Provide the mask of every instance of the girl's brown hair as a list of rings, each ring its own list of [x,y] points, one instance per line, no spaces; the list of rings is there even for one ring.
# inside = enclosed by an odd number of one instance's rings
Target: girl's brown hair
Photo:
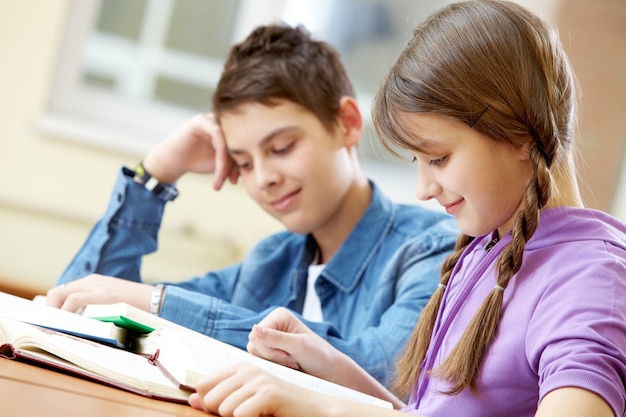
[[[420,151],[427,145],[410,135],[398,116],[414,113],[435,114],[467,124],[491,140],[517,147],[528,146],[533,173],[527,181],[524,208],[518,213],[512,231],[512,241],[498,257],[497,285],[484,302],[456,346],[442,365],[436,369],[422,369],[445,286],[456,263],[473,237],[461,235],[455,249],[442,266],[440,286],[423,311],[404,355],[399,361],[395,387],[398,394],[404,397],[411,392],[421,372],[431,372],[452,384],[448,394],[454,394],[468,388],[475,392],[480,366],[486,352],[497,331],[503,300],[503,291],[520,268],[525,245],[536,229],[540,210],[550,198],[553,186],[551,171],[565,163],[572,146],[576,109],[576,92],[573,73],[556,33],[536,16],[519,5],[505,1],[479,0],[455,3],[439,10],[415,29],[413,35],[381,86],[373,105],[373,123],[386,149],[397,154],[397,148]]]

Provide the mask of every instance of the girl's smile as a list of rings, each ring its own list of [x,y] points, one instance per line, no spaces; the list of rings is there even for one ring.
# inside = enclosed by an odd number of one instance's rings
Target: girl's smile
[[[436,199],[445,209],[447,213],[455,216],[460,229],[469,236],[480,236],[485,235],[497,229],[502,237],[512,228],[517,211],[523,206],[526,182],[531,172],[527,151],[523,148],[517,148],[511,145],[491,140],[466,124],[431,114],[403,114],[400,118],[415,145],[410,150],[414,156],[417,164],[417,197],[422,200]]]
[[[448,214],[453,215],[459,210],[460,210],[462,204],[464,200],[460,199],[452,203],[447,204],[443,204],[439,203],[445,208],[445,210]]]

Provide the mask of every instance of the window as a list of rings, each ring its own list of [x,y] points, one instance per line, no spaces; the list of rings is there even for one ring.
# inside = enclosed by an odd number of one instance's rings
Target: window
[[[75,0],[70,3],[67,26],[48,108],[41,120],[41,127],[56,136],[119,151],[141,155],[193,114],[210,110],[211,94],[221,72],[224,59],[231,44],[241,40],[258,24],[279,21],[304,24],[316,37],[327,40],[339,49],[354,83],[364,116],[368,119],[371,100],[383,76],[409,38],[414,25],[445,1],[435,0],[416,2],[409,0],[212,0]],[[381,171],[394,183],[392,187],[404,187],[399,181],[409,184],[410,192],[399,190],[403,198],[413,202],[414,170],[405,163],[392,158],[374,144],[371,126],[360,144],[366,170]],[[400,176],[394,173],[394,169],[402,169]],[[384,170],[377,170],[383,160]]]

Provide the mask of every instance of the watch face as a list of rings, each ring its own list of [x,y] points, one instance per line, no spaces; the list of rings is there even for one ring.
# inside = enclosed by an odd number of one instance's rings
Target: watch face
[[[154,177],[150,177],[144,184],[145,188],[149,190],[158,195],[163,189],[163,185],[159,183],[157,179]]]

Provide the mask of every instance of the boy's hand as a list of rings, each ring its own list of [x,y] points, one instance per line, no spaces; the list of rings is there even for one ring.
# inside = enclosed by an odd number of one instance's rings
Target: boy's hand
[[[237,167],[227,151],[226,144],[221,128],[217,123],[213,114],[197,114],[149,152],[143,160],[144,167],[150,174],[161,182],[168,183],[174,183],[183,175],[188,172],[207,174],[214,174],[214,189],[219,190],[227,178],[235,185],[239,175]]]
[[[79,311],[83,307],[88,304],[109,304],[119,302],[124,302],[146,311],[150,311],[150,302],[154,287],[148,284],[133,282],[122,279],[96,274],[91,274],[84,278],[51,288],[47,293],[46,298],[47,304],[54,307],[73,312]]]

